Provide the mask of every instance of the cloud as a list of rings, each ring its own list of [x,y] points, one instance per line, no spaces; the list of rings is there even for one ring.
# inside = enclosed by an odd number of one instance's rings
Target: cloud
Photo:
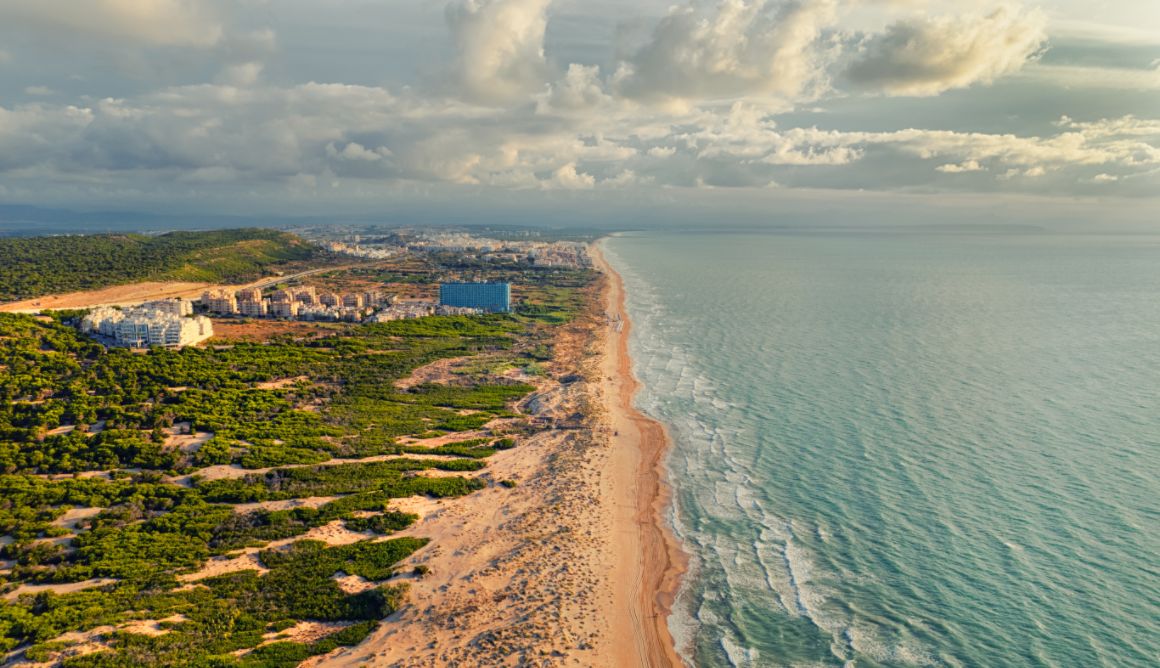
[[[605,91],[601,80],[598,66],[586,66],[578,64],[571,64],[563,78],[549,85],[548,91],[538,101],[538,108],[541,113],[562,112],[590,112],[597,107],[610,103],[612,99]]]
[[[81,35],[120,40],[126,39],[161,46],[212,46],[221,38],[223,30],[220,22],[207,7],[208,3],[194,0],[70,0],[5,0],[0,6],[0,23],[23,25],[28,29],[62,32],[70,38]]]
[[[392,155],[391,151],[385,147],[378,147],[374,149],[369,149],[356,142],[350,141],[342,149],[338,149],[335,143],[331,143],[326,146],[327,156],[336,159],[365,162],[378,162]]]
[[[218,77],[217,81],[224,84],[239,87],[250,86],[257,82],[264,68],[263,63],[254,61],[226,66]]]
[[[1074,130],[1089,135],[1123,137],[1151,137],[1160,138],[1160,120],[1154,119],[1141,119],[1129,114],[1118,118],[1102,119],[1095,121],[1081,122],[1064,115],[1055,123],[1059,127]]]
[[[1007,170],[999,176],[999,180],[1007,180],[1016,179],[1021,177],[1026,178],[1036,178],[1044,176],[1048,171],[1042,166],[1035,166],[1025,169],[1012,168]]]
[[[681,187],[716,186],[763,187],[773,181],[785,187],[893,189],[930,186],[979,189],[987,180],[1006,189],[1048,192],[1086,183],[1108,191],[1146,194],[1155,185],[1160,158],[1160,120],[1126,117],[1081,121],[1065,117],[1056,122],[1056,132],[1044,137],[922,129],[870,132],[780,126],[767,106],[749,101],[675,114],[647,109],[577,115],[534,107],[494,108],[424,97],[409,90],[397,95],[379,87],[313,83],[284,87],[259,82],[250,87],[204,85],[175,87],[133,98],[100,100],[84,106],[40,103],[0,109],[0,173],[8,183],[149,184],[158,193],[168,184],[202,188],[280,183],[302,185],[309,177],[328,187],[339,181],[373,184],[420,183],[468,184],[507,189],[576,190],[644,184]],[[937,180],[935,174],[979,173],[975,179]],[[1115,183],[1098,174],[1117,174]]]
[[[955,17],[904,20],[891,25],[882,33],[870,36],[863,46],[863,51],[845,70],[844,77],[854,88],[867,91],[879,91],[892,95],[928,96],[978,83],[989,83],[1001,76],[1017,71],[1040,49],[1046,38],[1046,17],[1040,12],[1024,12],[1004,6],[986,15],[966,15]]]
[[[937,172],[946,173],[962,173],[984,171],[987,169],[976,160],[969,160],[959,164],[951,163],[941,165],[935,168]]]
[[[463,0],[447,6],[446,17],[457,51],[455,78],[462,96],[467,100],[489,104],[502,104],[520,100],[543,89],[550,76],[543,46],[547,22],[546,10],[551,0]]]
[[[544,181],[542,185],[546,188],[557,188],[574,190],[589,189],[595,187],[595,178],[588,174],[577,172],[577,166],[573,163],[568,163],[560,167],[553,173],[551,178]]]
[[[1021,76],[1046,82],[1055,86],[1066,88],[1079,88],[1099,90],[1118,90],[1151,91],[1160,90],[1160,69],[1067,66],[1035,64],[1022,71]]]
[[[676,7],[656,26],[649,40],[622,63],[615,79],[616,90],[626,97],[651,102],[678,104],[692,100],[716,100],[758,95],[794,99],[807,95],[825,80],[826,49],[818,43],[822,30],[834,20],[836,7],[834,0],[803,0],[799,2],[776,2],[772,0],[722,0],[714,4],[695,2]]]

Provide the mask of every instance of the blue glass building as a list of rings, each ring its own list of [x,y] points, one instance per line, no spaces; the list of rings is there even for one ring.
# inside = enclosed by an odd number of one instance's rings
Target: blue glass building
[[[440,285],[440,305],[447,306],[483,309],[488,312],[511,312],[511,288],[509,283],[445,283]]]

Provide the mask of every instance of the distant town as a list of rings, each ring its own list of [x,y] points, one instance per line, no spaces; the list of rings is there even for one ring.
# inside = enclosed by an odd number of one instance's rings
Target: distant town
[[[83,317],[78,328],[107,345],[136,348],[157,346],[175,348],[201,343],[214,335],[213,318],[259,319],[328,322],[377,323],[439,315],[473,315],[512,311],[512,296],[510,283],[482,280],[449,280],[439,284],[437,301],[430,295],[406,297],[365,285],[343,289],[296,283],[319,269],[238,289],[220,288],[207,290],[197,299],[170,299],[150,301],[130,308],[98,307]],[[400,229],[348,231],[329,229],[303,234],[335,255],[374,261],[428,258],[445,263],[449,254],[458,263],[449,275],[486,276],[494,268],[567,269],[589,269],[592,263],[583,241],[533,238],[493,239],[461,231],[433,231]]]
[[[524,264],[534,267],[549,268],[591,268],[591,260],[586,250],[586,243],[579,241],[554,241],[511,239],[500,240],[456,231],[421,231],[393,230],[381,233],[355,232],[343,233],[328,229],[312,234],[308,232],[304,234],[333,252],[351,256],[372,259],[388,259],[407,253],[457,253],[485,263]]]
[[[511,311],[511,288],[509,283],[469,282],[453,282],[439,285],[439,302],[400,301],[394,296],[375,291],[344,293],[321,291],[312,286],[275,289],[267,298],[261,288],[247,288],[235,291],[224,289],[206,291],[198,302],[178,298],[152,301],[131,308],[99,307],[86,314],[79,323],[79,329],[109,345],[134,348],[163,347],[178,348],[199,343],[213,337],[213,322],[205,313],[220,317],[237,317],[334,322],[384,322],[438,315],[477,315],[485,313],[505,313]]]

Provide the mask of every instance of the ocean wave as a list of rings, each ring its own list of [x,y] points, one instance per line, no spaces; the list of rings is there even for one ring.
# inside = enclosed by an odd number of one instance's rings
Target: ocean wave
[[[853,618],[843,605],[829,605],[827,582],[841,576],[822,570],[804,542],[830,543],[832,531],[822,524],[782,517],[767,504],[768,495],[754,472],[754,457],[762,451],[754,425],[777,417],[774,407],[749,403],[723,394],[689,332],[693,326],[663,303],[658,289],[641,273],[626,265],[616,253],[605,252],[626,283],[626,302],[633,324],[630,345],[634,372],[643,385],[635,400],[639,409],[666,424],[674,442],[664,462],[676,492],[669,521],[692,557],[668,624],[680,651],[687,661],[710,639],[720,650],[724,665],[761,666],[761,651],[739,631],[744,605],[762,605],[788,618],[805,620],[830,640],[832,658],[846,663],[859,655],[909,665],[929,665],[929,655],[917,641],[894,643],[870,621]],[[786,398],[803,403],[811,398],[790,388]],[[872,370],[859,369],[868,382],[878,382]]]

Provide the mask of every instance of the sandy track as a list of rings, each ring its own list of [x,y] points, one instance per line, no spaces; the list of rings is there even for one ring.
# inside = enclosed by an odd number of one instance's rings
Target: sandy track
[[[97,306],[130,306],[147,301],[179,297],[188,299],[199,297],[205,290],[219,287],[209,283],[181,282],[144,282],[134,284],[110,287],[97,290],[50,295],[22,301],[0,304],[0,312],[35,312],[46,310],[89,308]]]
[[[199,282],[157,281],[132,283],[93,290],[49,295],[16,302],[0,304],[0,312],[36,313],[45,310],[93,308],[99,306],[132,306],[148,301],[173,298],[198,299],[205,290],[214,289],[238,290],[255,287],[264,288],[280,282],[294,282],[315,274],[344,270],[359,266],[373,266],[383,261],[372,261],[320,267],[282,276],[267,276],[245,284],[227,285]]]

